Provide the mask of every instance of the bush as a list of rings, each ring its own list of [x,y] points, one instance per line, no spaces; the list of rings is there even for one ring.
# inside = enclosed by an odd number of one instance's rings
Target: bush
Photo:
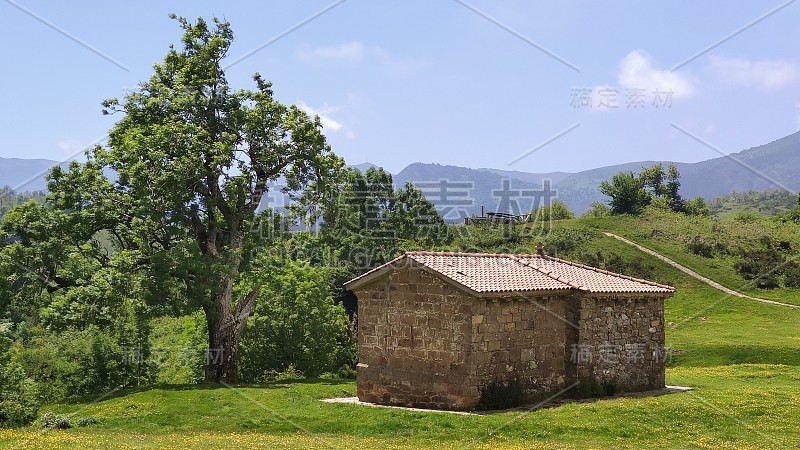
[[[19,401],[11,400],[2,400],[0,403],[0,427],[18,427],[30,424],[36,417],[38,410],[38,406],[36,403],[28,404]]]
[[[110,334],[90,325],[86,330],[52,333],[40,328],[27,343],[20,343],[16,350],[16,357],[25,371],[40,386],[40,397],[43,402],[56,402],[68,397],[90,395],[109,390],[124,384],[135,384],[139,378],[139,355],[146,356],[147,348],[137,347],[135,352],[123,349]]]
[[[542,206],[536,209],[534,215],[534,219],[538,221],[548,221],[557,220],[572,219],[576,216],[563,201],[558,200],[547,206]]]
[[[757,212],[750,210],[745,210],[736,213],[733,217],[733,220],[742,223],[748,224],[757,222],[762,218]]]
[[[39,407],[38,390],[35,382],[26,375],[22,367],[16,361],[9,361],[0,373],[0,427],[16,427],[30,424],[37,416]]]
[[[703,197],[697,197],[694,199],[685,201],[683,207],[684,207],[684,211],[687,215],[704,216],[710,216],[710,211]]]
[[[349,318],[341,304],[337,304],[334,297],[339,288],[333,286],[331,270],[291,261],[282,261],[261,273],[254,273],[263,284],[261,291],[241,341],[241,378],[243,382],[265,382],[290,370],[309,377],[314,377],[325,372],[334,372],[340,369],[347,355],[346,349],[354,344],[349,333]]]
[[[494,380],[487,384],[481,391],[477,407],[482,410],[506,409],[511,408],[525,404],[527,397],[525,389],[518,380],[513,379],[506,382],[504,381]]]
[[[580,378],[578,384],[571,394],[576,398],[594,398],[614,395],[617,391],[616,383],[609,381],[598,382],[598,381],[594,376],[586,378]]]
[[[762,248],[742,251],[740,260],[734,263],[734,267],[741,276],[747,280],[755,280],[757,287],[765,289],[773,289],[779,286],[779,276],[781,273],[780,269],[785,261],[785,257],[773,248]]]
[[[695,236],[691,241],[687,243],[687,248],[694,254],[707,258],[713,258],[714,245],[710,244],[706,242],[699,236]]]
[[[611,216],[611,210],[608,206],[601,202],[596,201],[591,204],[589,209],[583,214],[583,217],[587,217],[598,218]]]
[[[800,288],[800,265],[796,262],[792,261],[786,265],[783,269],[784,279],[784,285],[787,287]]]
[[[596,232],[587,228],[555,228],[547,236],[543,244],[548,255],[559,257],[569,253],[581,247],[586,242],[590,240],[596,236]]]
[[[46,412],[40,419],[40,423],[42,428],[49,429],[68,429],[72,427],[72,425],[69,416],[66,415],[56,414],[52,412]]]
[[[647,263],[645,259],[641,255],[637,255],[629,259],[627,259],[614,252],[609,252],[607,255],[599,251],[594,254],[581,254],[577,259],[582,263],[609,271],[633,277],[645,279],[651,279],[655,278],[655,266]]]
[[[79,427],[84,427],[97,424],[99,422],[98,421],[95,417],[91,416],[86,416],[88,417],[83,417],[79,419],[78,418],[77,425]]]

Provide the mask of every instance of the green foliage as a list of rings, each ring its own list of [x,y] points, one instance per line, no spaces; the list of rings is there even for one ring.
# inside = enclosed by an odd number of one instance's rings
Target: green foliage
[[[722,218],[728,218],[741,211],[748,210],[754,211],[762,215],[772,216],[775,215],[784,215],[793,216],[793,210],[797,205],[797,195],[781,190],[774,190],[762,192],[751,191],[739,192],[735,191],[713,199],[708,202],[709,211],[712,216]]]
[[[759,221],[762,216],[755,211],[751,210],[743,210],[738,212],[733,215],[733,220],[740,223],[745,224],[751,224],[759,222]]]
[[[610,197],[609,203],[613,214],[640,214],[645,207],[651,204],[656,208],[682,212],[685,208],[684,201],[679,194],[680,180],[680,175],[677,168],[674,164],[669,164],[666,174],[660,162],[651,167],[643,168],[637,176],[630,172],[620,172],[613,177],[611,182],[603,181],[599,188],[600,192]]]
[[[48,194],[44,207],[28,202],[8,212],[3,228],[13,243],[2,251],[16,255],[19,267],[35,269],[17,270],[10,290],[33,305],[14,299],[22,314],[30,316],[46,305],[42,320],[58,330],[111,327],[118,312],[132,299],[142,303],[135,313],[139,316],[204,312],[209,330],[207,346],[227,356],[213,360],[205,374],[208,381],[237,381],[237,344],[260,287],[257,282],[235,299],[230,294],[251,261],[244,254],[260,237],[246,231],[257,217],[256,210],[272,184],[281,181],[305,216],[313,216],[316,206],[333,192],[344,162],[330,151],[318,117],[310,118],[296,106],[285,106],[274,98],[271,84],[255,73],[255,90],[234,90],[226,79],[223,64],[234,38],[228,22],[198,20],[194,23],[173,16],[184,30],[180,46],[170,47],[162,62],[154,66],[153,76],[123,98],[103,101],[104,113],[122,115],[109,134],[108,147],[99,146],[88,152],[85,164],[74,162],[66,169],[56,166],[48,176]]]
[[[684,201],[684,212],[689,215],[702,216],[708,216],[711,214],[708,206],[703,198],[698,196],[696,198]]]
[[[32,201],[35,203],[39,204],[43,203],[46,193],[39,191],[20,193],[16,192],[8,186],[0,187],[0,219],[11,209],[16,206],[24,204]]]
[[[614,251],[606,252],[600,250],[595,253],[584,253],[579,255],[577,259],[582,263],[609,271],[634,277],[651,280],[654,278],[655,266],[640,254],[631,257],[625,257]]]
[[[242,379],[249,382],[261,382],[275,379],[276,374],[283,373],[290,367],[306,376],[316,376],[325,372],[335,372],[344,365],[355,365],[355,361],[345,360],[349,355],[346,348],[355,345],[349,334],[349,319],[342,306],[336,303],[334,299],[340,288],[332,284],[333,277],[330,269],[319,268],[289,260],[267,260],[263,268],[251,274],[253,280],[261,279],[264,283],[255,308],[242,338]]]
[[[715,246],[707,242],[700,236],[695,236],[691,241],[687,243],[687,248],[694,254],[707,258],[713,258],[713,253]]]
[[[478,402],[477,409],[482,410],[508,409],[525,404],[526,400],[528,396],[522,384],[516,379],[512,379],[507,381],[497,380],[493,380],[483,387],[480,392],[480,398]]]
[[[613,176],[611,183],[604,181],[600,184],[599,188],[600,192],[612,198],[609,202],[612,214],[638,214],[650,202],[650,196],[644,187],[644,183],[631,172],[621,172]]]
[[[782,268],[786,258],[777,250],[770,247],[766,248],[749,249],[741,251],[740,260],[735,263],[734,267],[741,276],[747,280],[754,280],[758,288],[771,289],[778,287],[780,283],[779,276],[782,272]]]
[[[600,202],[595,201],[591,205],[589,209],[584,213],[583,217],[595,218],[606,217],[611,216],[611,209],[606,205]]]
[[[574,397],[579,399],[594,398],[614,395],[617,391],[617,385],[611,381],[607,381],[599,382],[595,376],[589,376],[591,377],[580,378],[578,381],[578,385],[569,393]]]
[[[542,242],[546,253],[549,255],[559,257],[566,257],[585,246],[586,243],[597,237],[596,231],[584,227],[572,226],[560,226],[552,228],[546,235]]]
[[[70,397],[88,395],[109,390],[124,385],[137,385],[148,381],[143,361],[147,358],[147,348],[123,348],[114,337],[94,327],[90,327],[85,330],[77,331],[71,330],[56,334],[39,328],[33,337],[25,343],[18,343],[14,353],[14,357],[30,377],[38,383],[42,400],[46,402],[58,401]]]
[[[45,429],[67,429],[72,428],[72,424],[69,416],[61,414],[56,414],[52,412],[45,412],[40,419],[40,426]]]
[[[782,272],[784,276],[784,286],[792,288],[800,288],[800,265],[795,261],[790,261],[783,267]]]
[[[542,221],[572,219],[576,216],[574,214],[563,201],[558,200],[547,206],[539,206],[534,213],[535,220]]]
[[[195,315],[175,317],[160,317],[152,320],[152,330],[149,343],[150,357],[147,365],[156,383],[183,384],[197,383],[203,381],[203,369],[206,347],[205,337],[207,333],[205,321],[200,313]]]
[[[342,183],[332,197],[323,207],[324,222],[319,226],[325,246],[338,249],[338,256],[350,266],[349,274],[353,276],[387,261],[397,255],[401,249],[426,248],[447,243],[450,239],[447,227],[433,205],[423,196],[421,191],[408,183],[396,192],[393,188],[392,175],[380,168],[370,168],[363,174],[355,168],[348,168]]]
[[[91,416],[86,416],[88,417],[83,417],[79,418],[76,422],[77,427],[86,427],[92,425],[98,424],[99,422],[95,417]]]
[[[36,418],[40,404],[38,388],[34,380],[28,377],[20,364],[15,361],[8,361],[8,356],[0,355],[0,359],[4,359],[0,373],[0,427],[15,427],[29,424]]]

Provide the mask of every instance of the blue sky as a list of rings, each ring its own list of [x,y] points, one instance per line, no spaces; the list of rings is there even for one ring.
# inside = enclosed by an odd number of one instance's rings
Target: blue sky
[[[0,0],[2,85],[0,157],[65,159],[104,136],[116,118],[101,116],[101,100],[119,96],[146,78],[172,42],[179,42],[180,28],[166,16],[171,12],[190,18],[216,16],[230,21],[237,36],[228,63],[242,59],[226,71],[233,87],[252,88],[250,77],[256,70],[273,82],[277,98],[320,114],[334,151],[352,164],[370,161],[395,172],[416,161],[534,172],[582,170],[605,165],[642,160],[700,161],[768,142],[798,131],[800,120],[800,2],[772,1],[579,1],[565,2],[464,0],[388,1],[346,0],[279,39],[273,39],[336,3],[332,0],[238,2],[231,4],[198,1],[154,2],[50,2],[31,0]]]

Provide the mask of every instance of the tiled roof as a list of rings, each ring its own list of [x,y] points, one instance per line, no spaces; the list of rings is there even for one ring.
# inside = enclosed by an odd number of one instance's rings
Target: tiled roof
[[[404,264],[417,264],[477,294],[552,291],[576,289],[582,291],[596,293],[674,293],[673,287],[614,273],[588,266],[544,255],[528,255],[436,252],[408,252],[391,261],[345,283],[347,289],[353,289],[379,276],[383,273]]]

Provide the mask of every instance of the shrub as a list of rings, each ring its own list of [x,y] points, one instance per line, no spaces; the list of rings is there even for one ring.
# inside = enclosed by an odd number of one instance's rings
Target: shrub
[[[760,220],[761,216],[757,212],[750,210],[745,210],[736,213],[733,217],[733,220],[742,223],[754,223]]]
[[[548,234],[544,243],[545,250],[549,255],[559,257],[575,250],[595,236],[596,232],[587,228],[556,228]]]
[[[629,259],[623,257],[615,252],[610,252],[606,254],[600,251],[594,254],[581,254],[577,259],[581,262],[588,265],[621,274],[638,278],[649,279],[655,278],[655,267],[647,262],[641,255],[637,255]]]
[[[18,427],[30,424],[36,417],[38,411],[38,407],[35,403],[31,404],[12,400],[2,400],[0,403],[0,427]]]
[[[755,280],[758,287],[765,289],[772,289],[779,286],[779,282],[780,268],[785,260],[784,256],[776,250],[772,248],[762,248],[742,251],[740,260],[734,263],[734,267],[741,276],[747,280]]]
[[[96,424],[98,423],[98,420],[92,416],[86,416],[88,417],[83,417],[79,419],[78,418],[77,425],[79,427],[84,427]]]
[[[705,216],[709,216],[710,212],[708,207],[703,197],[697,197],[694,199],[685,201],[683,206],[684,208],[684,212],[688,215]]]
[[[593,376],[584,378],[580,378],[578,384],[571,394],[576,398],[593,398],[614,395],[617,391],[617,385],[612,381],[607,381],[600,382]]]
[[[687,248],[694,254],[707,258],[713,258],[714,245],[710,244],[706,242],[699,236],[695,236],[691,241],[687,243]]]
[[[478,402],[478,408],[483,410],[504,409],[520,406],[526,402],[527,397],[525,389],[518,380],[514,379],[507,381],[493,380],[483,387],[480,394],[480,398]]]
[[[541,206],[537,208],[534,214],[535,220],[540,221],[562,220],[567,219],[572,219],[576,216],[563,201],[558,200],[547,206]]]
[[[27,343],[18,345],[15,356],[25,370],[40,387],[40,397],[43,402],[55,402],[68,397],[95,394],[125,384],[134,384],[139,376],[136,372],[139,364],[131,356],[125,354],[123,349],[110,334],[92,325],[85,330],[54,333],[41,329]],[[146,354],[145,349],[137,347],[136,353]],[[131,359],[131,364],[125,363],[125,358]]]
[[[243,382],[262,382],[292,371],[311,377],[340,369],[348,346],[354,345],[349,334],[350,321],[342,305],[337,304],[334,297],[339,288],[332,286],[331,270],[291,261],[282,261],[265,271],[253,274],[263,283],[261,292],[242,338],[241,347],[241,378]]]
[[[786,265],[783,269],[784,279],[784,285],[787,287],[800,288],[800,265],[796,262],[792,261]]]
[[[72,425],[69,416],[66,415],[56,414],[52,412],[45,412],[40,419],[40,423],[42,428],[49,429],[67,429],[72,427]]]
[[[606,217],[611,216],[611,210],[608,206],[600,202],[596,201],[591,204],[589,209],[583,214],[583,217],[590,217],[595,218]]]
[[[37,417],[39,405],[37,384],[26,375],[22,367],[16,361],[9,361],[0,373],[0,427],[16,427],[30,424]]]

